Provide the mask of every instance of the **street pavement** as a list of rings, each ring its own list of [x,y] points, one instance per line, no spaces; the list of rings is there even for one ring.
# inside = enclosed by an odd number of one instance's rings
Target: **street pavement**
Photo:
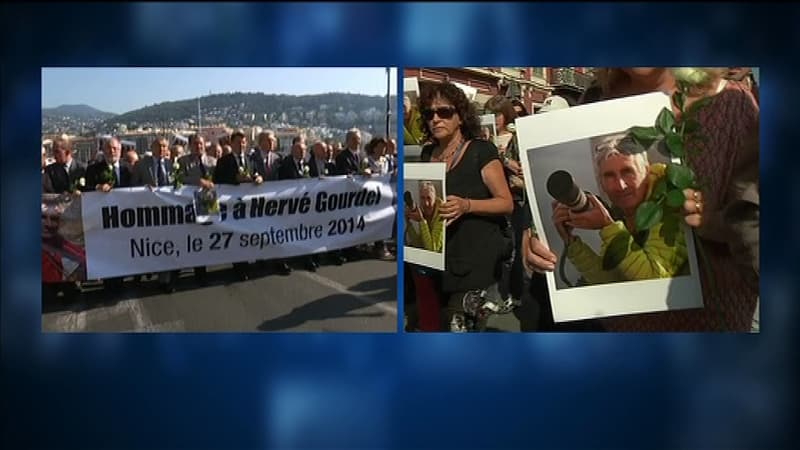
[[[340,266],[323,264],[315,273],[308,272],[298,264],[290,275],[284,276],[270,273],[268,269],[254,266],[249,281],[238,281],[230,265],[208,266],[208,287],[200,287],[195,281],[191,269],[182,271],[175,294],[163,294],[154,279],[137,284],[127,277],[122,292],[108,293],[97,283],[86,283],[83,293],[71,302],[60,297],[43,301],[42,329],[46,332],[248,332],[269,331],[292,332],[397,332],[397,263],[366,257]]]

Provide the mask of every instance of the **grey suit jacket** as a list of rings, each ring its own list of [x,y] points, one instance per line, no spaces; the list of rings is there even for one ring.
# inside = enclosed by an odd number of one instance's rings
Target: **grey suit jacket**
[[[144,156],[135,166],[133,172],[132,185],[135,186],[145,186],[144,185],[157,186],[157,168],[155,165],[156,158],[149,156]],[[165,161],[166,177],[166,182],[168,186],[172,170],[172,161]]]

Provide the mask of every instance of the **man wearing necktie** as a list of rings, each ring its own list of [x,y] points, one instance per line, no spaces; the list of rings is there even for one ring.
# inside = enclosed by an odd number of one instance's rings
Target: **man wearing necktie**
[[[134,186],[161,187],[170,185],[169,174],[171,170],[170,159],[171,155],[166,138],[158,138],[152,142],[150,148],[152,155],[147,155],[143,157],[141,161],[134,166],[132,184]],[[171,293],[175,292],[175,282],[178,278],[179,274],[178,270],[158,272],[158,281],[162,290],[167,293]],[[143,281],[144,275],[140,275],[139,281]]]
[[[231,144],[232,152],[224,155],[217,161],[217,165],[213,176],[215,184],[223,184],[238,185],[241,183],[247,183],[254,182],[257,184],[263,183],[263,177],[257,172],[253,173],[251,159],[246,155],[247,139],[242,131],[235,131],[231,137]],[[237,276],[241,281],[245,281],[249,280],[249,264],[247,261],[234,263],[233,268]]]
[[[112,188],[127,187],[131,187],[132,175],[129,167],[121,164],[120,160],[121,152],[121,146],[120,141],[116,138],[111,138],[105,142],[103,150],[103,160],[90,165],[87,169],[86,174],[86,191],[96,191],[109,192]],[[103,173],[108,170],[109,165],[113,173],[114,180],[113,185],[104,179]]]
[[[306,145],[304,136],[296,136],[293,140],[291,155],[283,160],[284,162],[280,170],[280,180],[286,180],[291,179],[296,180],[301,183],[300,179],[304,178],[304,173]],[[304,261],[305,268],[312,272],[316,271],[318,265],[310,255],[298,258]]]
[[[140,186],[161,187],[170,185],[169,176],[171,169],[171,165],[169,161],[171,156],[166,138],[158,138],[151,145],[152,156],[145,155],[140,162],[134,167],[132,184],[135,186]]]
[[[70,140],[63,138],[59,138],[54,141],[53,146],[53,155],[55,162],[45,167],[43,190],[44,193],[58,193],[71,192],[74,187],[80,190],[84,190],[84,187],[78,186],[78,179],[85,177],[86,169],[86,165],[72,158],[72,150]]]
[[[339,153],[336,157],[336,161],[337,175],[357,175],[360,171],[360,153],[359,149],[361,144],[361,135],[360,130],[354,128],[347,131],[345,139],[346,148]],[[345,260],[345,253],[349,254],[346,258],[352,260],[357,259],[357,247],[337,251],[337,264],[342,264]]]
[[[213,182],[205,178],[209,169],[205,167],[202,160],[205,153],[205,141],[203,136],[195,134],[190,137],[189,141],[189,145],[191,153],[180,157],[178,161],[182,175],[183,184],[197,186],[208,189],[215,187]],[[207,271],[205,266],[194,267],[195,280],[202,286],[208,285],[207,276]]]
[[[357,129],[350,129],[346,135],[346,144],[347,148],[342,151],[336,158],[337,175],[353,175],[359,173],[360,169],[360,155],[359,148],[361,144],[361,132]]]
[[[86,191],[94,191],[109,192],[114,188],[127,187],[131,187],[132,175],[130,168],[126,165],[120,164],[121,150],[121,144],[118,138],[113,137],[106,141],[103,147],[103,159],[94,163],[87,168],[86,173]],[[104,289],[110,292],[117,292],[122,289],[123,281],[123,277],[115,277],[103,280]],[[110,165],[113,172],[113,185],[106,180],[104,174],[109,168]]]
[[[252,154],[251,161],[254,173],[258,175],[263,181],[275,181],[279,179],[280,170],[282,159],[280,155],[275,151],[277,147],[277,141],[273,131],[267,130],[262,132],[258,136],[258,146]],[[293,269],[283,260],[274,260],[269,264],[273,272],[283,275],[289,275]],[[259,264],[265,265],[266,261],[260,260]]]

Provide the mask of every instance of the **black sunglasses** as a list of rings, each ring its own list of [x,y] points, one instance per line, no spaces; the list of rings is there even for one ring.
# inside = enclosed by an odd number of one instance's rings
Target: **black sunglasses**
[[[434,114],[439,116],[442,119],[449,119],[453,117],[456,112],[456,108],[453,106],[434,108],[429,108],[422,111],[422,116],[424,120],[429,121],[434,118]]]

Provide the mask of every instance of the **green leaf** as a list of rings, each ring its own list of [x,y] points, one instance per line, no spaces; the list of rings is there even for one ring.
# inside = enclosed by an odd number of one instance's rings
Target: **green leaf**
[[[667,205],[673,208],[677,208],[681,206],[685,201],[685,195],[681,189],[672,189],[667,193],[666,197],[666,201]]]
[[[663,215],[661,207],[657,203],[650,201],[646,201],[639,205],[636,211],[635,221],[637,230],[641,231],[642,230],[650,229],[660,221]]]
[[[696,133],[699,130],[700,126],[699,122],[693,119],[686,119],[682,124],[684,132],[684,135]]]
[[[603,256],[602,266],[603,270],[610,270],[616,268],[628,254],[630,247],[630,241],[631,237],[629,233],[623,232],[617,235],[608,245]]]
[[[678,134],[674,133],[669,133],[671,134],[667,134],[665,140],[667,149],[669,150],[670,155],[674,157],[681,158],[684,156],[684,150],[682,137]]]
[[[673,131],[673,127],[675,123],[675,118],[673,112],[669,109],[665,107],[661,111],[658,116],[656,122],[656,127],[662,134],[667,135]]]
[[[685,94],[679,90],[674,93],[672,97],[674,103],[680,111],[684,111],[683,110],[685,103]]]
[[[660,237],[664,240],[665,244],[671,247],[675,246],[677,234],[681,230],[679,225],[680,221],[678,214],[669,214],[664,217],[662,226],[659,232]]]
[[[693,171],[689,167],[676,164],[668,164],[666,174],[667,174],[667,178],[671,184],[677,188],[682,190],[692,186],[695,180],[695,176]]]
[[[667,182],[666,178],[662,177],[657,181],[653,187],[652,191],[651,196],[652,201],[657,201],[666,193],[667,189]]]
[[[630,129],[629,133],[634,141],[645,149],[649,149],[650,147],[661,135],[655,127],[645,127],[635,126]]]

